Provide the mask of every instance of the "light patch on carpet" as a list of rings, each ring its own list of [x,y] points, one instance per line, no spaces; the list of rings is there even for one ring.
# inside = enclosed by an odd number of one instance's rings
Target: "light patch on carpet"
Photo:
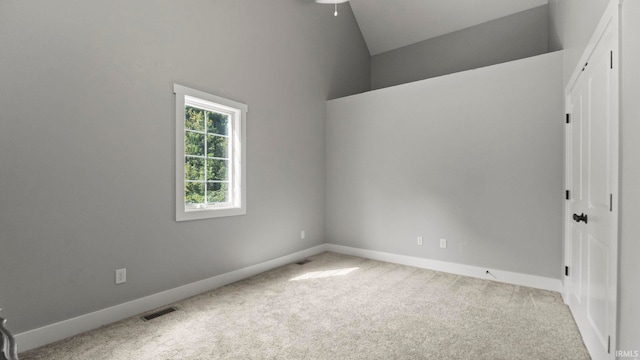
[[[360,269],[357,267],[352,268],[347,268],[321,271],[309,272],[294,278],[293,278],[288,281],[295,281],[311,279],[325,278],[330,277],[343,276],[348,274],[354,271]]]

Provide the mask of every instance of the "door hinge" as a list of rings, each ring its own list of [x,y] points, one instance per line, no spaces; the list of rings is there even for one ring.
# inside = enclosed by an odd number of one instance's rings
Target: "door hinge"
[[[565,197],[566,200],[570,200],[570,190],[566,190]]]
[[[569,267],[567,266],[565,266],[565,276],[569,276]]]
[[[610,69],[613,69],[613,51],[610,51]]]
[[[570,115],[568,112],[566,115],[566,123],[569,124],[570,122]]]
[[[586,62],[582,69],[582,71],[584,71],[588,65],[588,61],[587,64]]]
[[[610,194],[610,212],[613,212],[613,196],[614,195]]]
[[[612,353],[611,352],[610,349],[611,351],[611,338],[612,337],[608,336],[608,354]]]

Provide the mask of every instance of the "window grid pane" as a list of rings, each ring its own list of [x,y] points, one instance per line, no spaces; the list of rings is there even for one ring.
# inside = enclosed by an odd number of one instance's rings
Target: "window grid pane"
[[[201,131],[205,131],[205,123],[204,119],[205,115],[205,111],[204,110],[193,107],[187,105],[185,108],[185,129],[192,130]]]
[[[229,148],[229,115],[201,109],[186,105],[185,110],[185,205],[191,205],[224,203],[230,201],[229,196],[230,153]]]
[[[229,116],[224,114],[218,113],[216,112],[206,111],[207,123],[207,133],[223,135],[228,135],[228,130]]]
[[[205,137],[204,133],[197,132],[186,130],[185,133],[185,155],[195,155],[204,156],[205,144]]]

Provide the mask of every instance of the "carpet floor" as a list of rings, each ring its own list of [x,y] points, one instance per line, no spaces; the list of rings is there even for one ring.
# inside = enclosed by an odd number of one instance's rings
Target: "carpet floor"
[[[173,304],[177,311],[147,321],[134,317],[36,349],[20,354],[20,360],[70,360],[279,359],[500,359],[573,360],[590,359],[570,312],[558,293],[331,253],[324,253],[311,257],[305,265],[290,264]]]

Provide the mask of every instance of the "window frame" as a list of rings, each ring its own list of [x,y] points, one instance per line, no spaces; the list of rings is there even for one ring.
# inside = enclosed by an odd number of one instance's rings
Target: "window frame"
[[[242,215],[246,214],[246,188],[245,184],[246,164],[246,118],[248,111],[248,105],[174,83],[173,91],[175,95],[176,107],[176,148],[175,166],[176,186],[175,190],[176,202],[176,221],[183,221]],[[196,107],[207,111],[221,113],[229,116],[228,128],[229,148],[229,156],[228,169],[230,202],[218,203],[204,206],[200,208],[188,208],[185,203],[185,160],[186,156],[185,145],[186,122],[185,111],[186,106]]]

